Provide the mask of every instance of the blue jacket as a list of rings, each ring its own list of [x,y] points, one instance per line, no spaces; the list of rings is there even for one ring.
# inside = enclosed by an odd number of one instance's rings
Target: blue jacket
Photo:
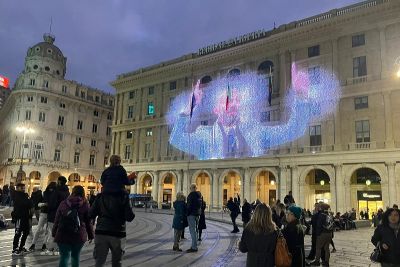
[[[126,185],[130,185],[134,184],[134,183],[133,179],[132,181],[128,179],[126,170],[120,165],[116,166],[113,166],[106,168],[103,172],[101,176],[101,184],[102,184],[104,188],[103,192],[106,193],[111,193],[124,192],[124,186]]]
[[[175,212],[173,220],[172,228],[179,230],[183,230],[185,226],[186,214],[186,205],[184,201],[175,201],[173,204],[173,206],[175,210]]]

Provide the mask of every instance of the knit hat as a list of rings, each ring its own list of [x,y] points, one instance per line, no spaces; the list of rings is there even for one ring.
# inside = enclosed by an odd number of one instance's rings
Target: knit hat
[[[291,206],[287,209],[292,213],[293,213],[296,218],[299,219],[300,219],[302,211],[303,210],[299,207],[295,206]]]

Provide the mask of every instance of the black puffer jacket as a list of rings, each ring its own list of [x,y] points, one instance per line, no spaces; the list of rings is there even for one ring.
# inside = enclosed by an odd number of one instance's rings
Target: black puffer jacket
[[[371,241],[376,247],[379,241],[381,247],[382,255],[382,263],[387,263],[396,264],[396,266],[400,265],[400,231],[396,235],[394,230],[390,226],[381,224],[375,230],[374,234],[371,239]],[[382,249],[382,244],[386,244],[389,248],[388,250]]]
[[[95,234],[105,235],[119,237],[121,238],[126,237],[126,221],[131,222],[135,216],[132,210],[129,199],[127,193],[126,195],[118,194],[109,194],[101,193],[97,195],[95,200],[89,211],[89,217],[93,219],[97,217],[97,222],[96,227]]]
[[[14,196],[14,206],[12,214],[13,219],[16,220],[20,219],[23,220],[27,220],[32,217],[31,212],[32,207],[32,203],[29,199],[27,194],[23,192],[17,191],[15,191]]]
[[[190,215],[199,216],[201,215],[202,197],[201,193],[199,191],[195,191],[190,193],[187,198],[187,215],[190,216]]]
[[[35,209],[35,210],[39,210],[38,204],[43,201],[43,197],[42,192],[41,190],[37,190],[36,192],[32,192],[31,196],[31,200]]]
[[[49,195],[48,200],[48,222],[54,223],[57,210],[61,202],[68,198],[69,194],[70,195],[68,187],[65,185],[58,185],[54,191]]]

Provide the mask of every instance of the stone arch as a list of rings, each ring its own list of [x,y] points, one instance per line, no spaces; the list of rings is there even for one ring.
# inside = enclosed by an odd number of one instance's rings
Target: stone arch
[[[257,70],[259,74],[269,74],[270,68],[272,73],[274,72],[274,64],[272,60],[268,59],[266,60],[265,60],[259,64]]]
[[[160,175],[161,179],[159,181],[159,188],[161,189],[159,193],[159,197],[161,197],[161,202],[163,206],[171,208],[172,207],[172,203],[176,198],[176,186],[178,182],[177,176],[175,172],[171,171],[167,171],[165,172],[161,172]]]
[[[205,170],[198,170],[192,175],[191,179],[191,183],[195,183],[196,184],[199,191],[200,191],[207,206],[210,206],[211,202],[212,186],[213,177],[209,171]],[[204,173],[208,178],[209,179],[204,178],[204,180],[202,178],[200,175]],[[204,184],[203,185],[203,180],[204,182]],[[199,180],[200,177],[200,182]]]
[[[72,173],[68,176],[67,180],[69,184],[79,184],[81,181],[81,176],[78,172],[74,172]]]
[[[250,193],[251,199],[257,199],[264,203],[271,205],[275,204],[278,198],[277,190],[279,182],[278,181],[278,176],[276,172],[273,168],[266,167],[262,167],[255,170],[250,177]]]
[[[267,171],[273,174],[278,184],[279,182],[279,177],[277,172],[276,169],[268,167],[262,167],[254,170],[250,178],[250,183],[252,184],[254,183],[257,176],[263,171]]]
[[[58,177],[62,175],[61,174],[59,171],[53,170],[49,172],[47,176],[48,180],[48,183],[53,182],[57,182]]]
[[[150,172],[143,172],[138,174],[138,193],[147,194],[151,193],[153,191],[154,183],[154,175]],[[146,183],[146,182],[148,182],[147,186]]]
[[[200,80],[200,84],[204,86],[211,82],[212,81],[212,77],[209,75],[205,75],[207,76],[203,76]]]
[[[351,177],[356,170],[363,168],[368,168],[373,170],[376,172],[377,172],[381,179],[381,184],[387,182],[388,180],[388,178],[385,170],[381,170],[378,166],[375,166],[371,164],[356,164],[346,171],[348,172],[344,174],[346,175],[345,180],[347,184],[351,184]]]
[[[241,73],[240,69],[238,68],[234,68],[230,70],[229,69],[227,76],[228,78],[232,78],[240,75]]]
[[[244,186],[242,173],[239,170],[235,169],[227,169],[223,171],[219,177],[218,183],[219,187],[219,201],[218,201],[220,205],[224,206],[230,197],[236,197],[236,194],[239,194],[243,200],[243,192]],[[229,173],[233,173],[235,174],[234,178],[233,176],[227,178],[226,183],[224,182],[225,178]]]
[[[243,179],[243,177],[240,171],[236,169],[227,169],[223,171],[219,176],[218,181],[220,184],[224,182],[223,181],[226,175],[230,172],[234,172],[238,174],[239,175],[241,182]]]
[[[333,190],[336,186],[335,181],[335,175],[334,170],[332,166],[314,165],[307,167],[303,169],[299,178],[300,180],[300,191],[299,198],[301,198],[297,200],[300,204],[300,206],[307,208],[311,210],[316,202],[324,202],[330,205],[332,210],[336,211],[336,201],[335,197],[336,192]]]
[[[209,176],[212,181],[213,177],[210,172],[206,170],[201,169],[196,171],[195,171],[191,178],[191,184],[194,183],[196,183],[196,178],[197,180],[198,175],[204,172],[205,173]]]
[[[330,178],[331,181],[333,181],[335,177],[335,174],[334,169],[332,166],[320,165],[312,165],[307,167],[301,171],[299,178],[300,184],[304,183],[306,178],[306,177],[311,170],[318,169],[322,170],[327,173]]]

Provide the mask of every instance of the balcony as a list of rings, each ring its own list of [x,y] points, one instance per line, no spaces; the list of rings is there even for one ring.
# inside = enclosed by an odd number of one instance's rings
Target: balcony
[[[313,154],[323,152],[330,152],[334,151],[334,146],[332,145],[322,146],[322,145],[320,146],[308,146],[298,147],[297,152],[298,153],[309,153]]]
[[[353,85],[355,85],[369,82],[382,79],[381,78],[380,75],[368,75],[364,76],[356,77],[345,79],[347,80],[342,80],[341,83],[342,86]]]
[[[377,147],[376,142],[363,142],[359,143],[349,143],[348,146],[348,150],[363,150],[376,149]]]

